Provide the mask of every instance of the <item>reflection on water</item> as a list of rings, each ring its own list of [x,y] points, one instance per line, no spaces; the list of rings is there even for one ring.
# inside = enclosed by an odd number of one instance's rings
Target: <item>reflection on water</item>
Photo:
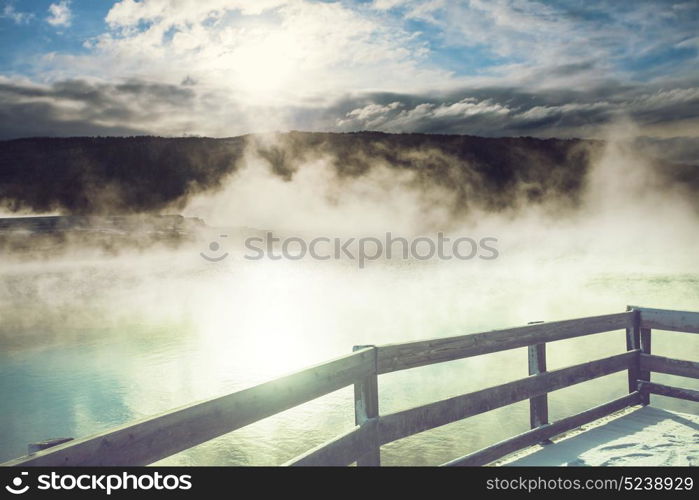
[[[206,263],[194,251],[184,254],[116,260],[107,263],[66,263],[52,267],[16,266],[2,270],[0,344],[0,396],[4,402],[0,419],[0,460],[25,454],[27,443],[51,437],[81,437],[201,399],[244,388],[301,367],[349,352],[354,344],[374,344],[459,334],[528,323],[621,311],[628,304],[699,310],[699,274],[675,273],[624,274],[602,269],[571,273],[568,261],[543,268],[538,263],[423,263],[377,264],[361,272],[351,265],[310,262],[246,262],[234,258],[221,264]],[[348,388],[209,442],[163,461],[168,464],[279,464],[353,426],[352,391]],[[526,351],[519,349],[380,377],[381,412],[388,412],[526,376]],[[528,428],[528,405],[524,402],[384,446],[383,459],[386,464],[438,464]],[[626,393],[625,372],[551,394],[551,416],[556,419]],[[549,345],[549,366],[553,368],[620,352],[625,349],[623,334],[616,332]],[[652,340],[656,353],[696,360],[699,344],[690,336],[660,332]],[[658,400],[653,403],[696,413],[690,403]]]

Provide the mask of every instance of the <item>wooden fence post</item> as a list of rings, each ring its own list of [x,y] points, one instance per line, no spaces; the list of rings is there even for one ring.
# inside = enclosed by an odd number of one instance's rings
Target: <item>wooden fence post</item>
[[[627,306],[627,311],[633,311],[632,327],[626,329],[626,347],[628,351],[640,349],[640,311],[631,306]],[[640,352],[636,362],[631,364],[628,371],[628,381],[629,393],[634,392],[638,390],[638,383],[640,372]]]
[[[647,328],[640,328],[640,347],[643,354],[651,355],[651,329]],[[639,372],[638,376],[639,380],[651,382],[651,371],[648,369],[642,371],[639,367]],[[650,405],[650,393],[645,390],[642,394],[642,405]]]
[[[354,393],[355,421],[356,425],[365,425],[369,420],[378,418],[379,414],[378,389],[378,381],[376,361],[377,350],[375,346],[369,345],[364,346],[353,346],[353,352],[365,348],[372,348],[374,357],[373,372],[360,382],[354,385]],[[357,466],[380,466],[380,447],[377,432],[378,426],[373,426],[371,431],[373,434],[372,440],[375,445],[374,449],[357,459]]]
[[[530,399],[530,425],[532,429],[539,427],[548,423],[548,398],[547,393]],[[528,369],[529,375],[534,375],[546,372],[546,343],[532,345],[528,346]]]

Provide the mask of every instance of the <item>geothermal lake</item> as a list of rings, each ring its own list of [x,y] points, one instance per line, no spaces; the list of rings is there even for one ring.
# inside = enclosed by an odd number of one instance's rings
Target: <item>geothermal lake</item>
[[[360,271],[354,262],[280,261],[246,261],[235,253],[221,263],[207,262],[197,254],[205,245],[201,247],[107,258],[89,257],[5,264],[2,268],[0,352],[0,459],[6,460],[26,453],[26,444],[52,437],[82,437],[205,398],[221,395],[351,351],[354,344],[376,344],[455,335],[524,324],[623,311],[627,304],[699,311],[699,272],[691,254],[684,260],[630,252],[621,259],[559,251],[531,253],[503,247],[500,258],[491,262],[375,262]],[[163,460],[163,464],[277,465],[353,426],[353,393],[350,387]],[[380,376],[380,410],[385,413],[527,376],[526,349],[516,350]],[[386,445],[382,451],[383,464],[439,464],[528,429],[528,402],[523,402]],[[626,371],[550,394],[550,418],[560,418],[627,393]],[[548,358],[551,369],[625,351],[624,333],[613,332],[549,344]],[[660,332],[652,338],[656,354],[696,360],[699,354],[699,341],[691,334]],[[696,414],[696,404],[654,396],[653,405]],[[656,380],[698,389],[697,382],[655,374]]]

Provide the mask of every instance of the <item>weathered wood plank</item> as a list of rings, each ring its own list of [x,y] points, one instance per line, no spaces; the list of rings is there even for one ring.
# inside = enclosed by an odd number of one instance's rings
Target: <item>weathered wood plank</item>
[[[288,466],[346,466],[375,449],[376,437],[376,419],[365,423],[338,437],[331,440],[284,464]]]
[[[584,318],[538,324],[453,337],[378,346],[378,373],[382,374],[442,362],[501,351],[532,345],[610,331],[626,329],[630,325],[633,315],[632,311]]]
[[[530,426],[532,429],[548,423],[548,400],[547,393],[530,399]],[[537,344],[528,347],[528,371],[529,375],[535,375],[546,372],[546,344]]]
[[[627,369],[637,358],[639,351],[631,351],[625,353],[532,376],[497,386],[383,416],[379,420],[379,438],[382,445],[396,440],[488,411],[599,377]]]
[[[632,351],[640,348],[640,314],[638,310],[633,310],[631,306],[627,306],[627,310],[632,313],[631,323],[626,330],[626,343],[627,351]],[[638,357],[635,362],[630,365],[628,371],[628,387],[629,393],[635,392],[639,378],[640,360]]]
[[[581,426],[630,406],[640,404],[641,396],[639,392],[635,392],[590,409],[518,435],[444,464],[446,466],[483,466],[507,455]]]
[[[352,349],[355,351],[368,348],[371,349],[374,355],[374,365],[372,371],[361,382],[355,383],[354,388],[355,424],[360,426],[369,420],[374,419],[379,416],[378,380],[376,369],[376,346],[356,346]],[[380,466],[380,448],[374,427],[374,431],[370,437],[374,437],[374,446],[365,454],[360,457],[354,457],[357,461],[357,466]]]
[[[642,355],[651,355],[651,329],[647,328],[640,328],[640,346]],[[651,371],[644,366],[639,355],[638,372],[638,379],[640,380],[651,381]],[[642,400],[644,405],[650,405],[650,397],[648,393],[642,393]]]
[[[645,354],[641,353],[641,366],[644,371],[656,372],[693,378],[699,378],[699,363],[690,361]],[[649,379],[644,378],[641,380],[650,381]]]
[[[647,308],[643,307],[632,306],[635,310],[639,310],[641,315],[641,327],[645,328],[684,332],[695,333],[699,333],[699,312],[682,311]]]
[[[639,391],[659,395],[692,401],[699,402],[699,391],[675,387],[651,382],[639,381]]]
[[[8,462],[2,465],[31,466],[126,465],[142,465],[151,463],[242,427],[339,389],[363,379],[376,368],[373,350],[367,349],[234,393],[177,409],[164,414],[128,424],[95,436],[77,440],[25,457]]]

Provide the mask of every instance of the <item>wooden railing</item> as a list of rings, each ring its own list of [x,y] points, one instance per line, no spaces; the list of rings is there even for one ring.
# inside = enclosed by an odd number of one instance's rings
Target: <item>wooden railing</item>
[[[260,420],[350,385],[355,389],[355,427],[350,431],[290,461],[287,465],[380,465],[380,446],[406,437],[517,402],[529,400],[531,430],[444,465],[483,465],[523,448],[540,442],[627,407],[649,403],[649,395],[654,394],[699,401],[699,392],[650,382],[650,373],[654,372],[699,378],[699,363],[651,355],[651,329],[699,333],[699,313],[628,307],[626,312],[571,320],[532,324],[522,327],[430,340],[375,346],[357,346],[351,354],[248,389],[180,408],[90,437],[67,442],[8,462],[4,466],[140,465],[149,464]],[[378,376],[382,374],[528,346],[530,377],[385,415],[379,413]],[[578,414],[549,423],[547,393],[621,371],[628,371],[629,394]],[[546,343],[617,330],[626,330],[626,350],[619,354],[551,371],[546,369]]]

